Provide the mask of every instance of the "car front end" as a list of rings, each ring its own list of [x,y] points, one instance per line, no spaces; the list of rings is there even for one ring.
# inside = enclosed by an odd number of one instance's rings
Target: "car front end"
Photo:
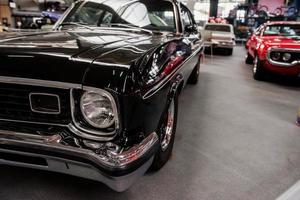
[[[210,40],[213,45],[214,48],[231,49],[236,45],[235,38],[234,34],[225,32],[213,32],[212,31]]]
[[[228,39],[224,40],[225,39],[218,39],[212,38],[211,41],[213,45],[214,48],[230,49],[234,48],[235,44],[236,46],[234,39],[230,39],[232,38]]]
[[[135,84],[130,78],[133,74],[130,63],[138,59],[161,41],[161,36],[157,36],[157,39],[140,34],[118,30],[106,37],[107,30],[91,31],[84,31],[80,30],[74,30],[18,35],[0,40],[0,58],[1,62],[0,91],[0,164],[11,165],[58,172],[99,181],[104,183],[114,190],[120,192],[129,188],[135,180],[147,171],[159,146],[159,140],[156,131],[158,120],[150,120],[154,123],[145,130],[142,124],[148,115],[142,115],[147,104],[141,100],[141,96],[133,92],[136,88],[128,88]],[[117,48],[133,38],[135,42],[135,47]],[[115,61],[115,55],[124,55],[128,55]],[[136,47],[140,51],[131,51]],[[156,109],[157,115],[161,114]],[[98,36],[105,34],[102,38]],[[113,52],[111,46],[115,47]],[[135,105],[139,109],[134,109]]]
[[[174,142],[177,118],[178,96],[185,83],[192,77],[191,82],[197,83],[200,65],[200,56],[202,48],[199,38],[193,41],[198,48],[192,48],[192,41],[184,39],[181,33],[183,29],[179,11],[179,3],[169,0],[153,2],[135,1],[124,1],[113,0],[102,2],[87,0],[75,3],[57,23],[53,31],[11,35],[0,40],[0,164],[10,165],[52,171],[100,181],[116,191],[122,192],[129,188],[135,180],[144,174],[148,169],[159,170],[170,158]],[[163,23],[156,15],[164,16],[167,23]],[[192,28],[190,34],[199,35]]]
[[[267,58],[265,64],[264,62],[264,67],[269,71],[279,74],[283,75],[296,76],[300,77],[300,48],[286,48],[270,47],[267,52]]]
[[[235,35],[233,30],[233,26],[228,24],[212,24],[210,23],[205,25],[203,33],[204,39],[211,43],[212,44],[214,48],[231,49],[233,49],[236,44],[235,39]]]
[[[0,164],[4,164],[58,172],[99,181],[104,183],[113,189],[120,192],[128,189],[137,178],[144,174],[151,164],[158,144],[158,135],[154,132],[141,137],[134,142],[122,141],[121,135],[125,134],[121,128],[118,97],[105,90],[63,84],[50,81],[46,82],[28,79],[21,79],[10,77],[1,77],[1,98],[0,107],[1,111],[0,150]],[[80,99],[74,96],[80,94]],[[77,119],[83,116],[85,120]],[[74,115],[77,110],[80,114]]]

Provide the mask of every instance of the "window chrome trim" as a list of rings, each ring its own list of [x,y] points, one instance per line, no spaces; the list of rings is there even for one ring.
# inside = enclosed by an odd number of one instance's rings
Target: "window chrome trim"
[[[183,32],[183,25],[182,23],[180,13],[181,15],[180,9],[180,5],[179,3],[174,1],[169,1],[173,4],[173,8],[175,16],[174,15],[175,19],[176,33],[177,34],[182,34]]]
[[[180,13],[180,6],[178,2],[173,0],[166,0],[169,2],[173,5],[173,11],[175,15],[174,17],[176,29],[176,34],[182,34],[184,29],[182,23]],[[71,12],[78,2],[79,3],[84,3],[84,1],[82,0],[80,0],[75,3],[72,3],[72,4],[64,14],[55,24],[52,29],[53,30],[59,30],[60,24],[63,23],[66,18]],[[136,2],[134,0],[131,2],[128,3]],[[126,5],[125,3],[123,6]]]
[[[275,61],[271,59],[271,53],[273,52],[277,52],[277,51],[281,52],[300,53],[300,49],[283,48],[279,48],[273,47],[271,48],[269,48],[267,54],[267,59],[270,63],[271,64],[276,66],[285,67],[293,67],[297,65],[300,65],[300,60],[296,60],[290,63],[281,62]]]
[[[76,110],[73,93],[73,89],[70,90],[71,112],[71,113],[73,124],[69,124],[68,126],[70,130],[79,136],[84,138],[99,141],[109,141],[115,138],[115,137],[117,133],[120,128],[119,117],[119,115],[116,103],[114,99],[111,94],[110,94],[106,91],[98,88],[83,86],[82,90],[87,91],[92,91],[92,92],[109,94],[110,95],[112,99],[113,110],[115,111],[115,130],[109,133],[106,133],[102,131],[93,130],[88,128],[82,127],[77,121],[75,115],[75,108]]]
[[[29,99],[30,107],[32,112],[37,113],[44,114],[57,115],[61,114],[61,101],[59,95],[47,93],[29,93]],[[58,107],[58,111],[54,112],[48,111],[50,112],[44,111],[39,111],[33,108],[32,102],[32,98],[30,98],[34,95],[48,96],[55,97],[57,98]]]
[[[82,85],[81,84],[65,83],[67,82],[52,81],[36,79],[25,78],[15,77],[4,76],[0,76],[0,81],[1,83],[14,84],[22,85],[37,86],[48,87],[62,89],[81,89],[82,87]]]

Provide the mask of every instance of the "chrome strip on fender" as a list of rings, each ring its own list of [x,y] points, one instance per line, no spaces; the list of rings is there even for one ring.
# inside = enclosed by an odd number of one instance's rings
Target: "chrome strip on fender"
[[[15,77],[4,76],[0,76],[0,82],[2,83],[15,84],[24,85],[37,86],[41,86],[54,88],[63,89],[81,89],[82,87],[82,85],[81,84],[65,83],[67,82],[52,81],[36,79],[25,78]]]

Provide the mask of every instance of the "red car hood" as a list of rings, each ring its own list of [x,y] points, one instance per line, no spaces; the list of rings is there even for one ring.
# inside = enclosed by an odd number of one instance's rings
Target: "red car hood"
[[[270,46],[274,47],[275,46],[281,48],[293,48],[300,49],[300,38],[293,38],[281,36],[266,36],[262,38],[267,45]]]

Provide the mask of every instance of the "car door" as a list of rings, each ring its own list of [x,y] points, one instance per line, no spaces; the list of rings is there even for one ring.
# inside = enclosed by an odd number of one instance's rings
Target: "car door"
[[[192,14],[187,7],[182,4],[181,4],[180,8],[183,30],[183,37],[184,42],[188,44],[191,50],[190,55],[187,59],[186,66],[184,70],[183,71],[184,74],[187,78],[200,60],[201,51],[203,50],[203,46],[202,41],[199,37],[199,33],[197,29],[197,24],[196,24]]]

